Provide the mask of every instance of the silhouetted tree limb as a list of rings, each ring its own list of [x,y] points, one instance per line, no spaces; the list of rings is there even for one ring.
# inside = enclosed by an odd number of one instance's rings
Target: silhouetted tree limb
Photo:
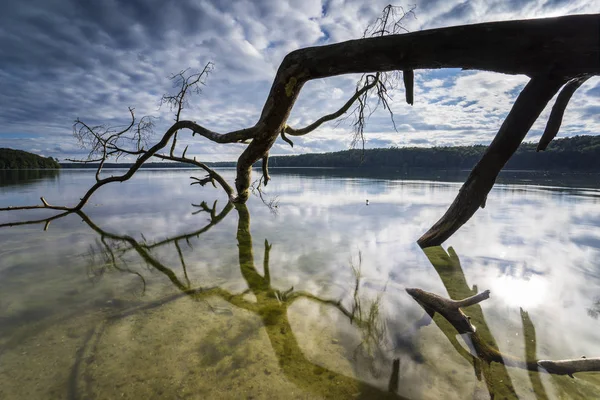
[[[511,74],[523,74],[533,77],[536,81],[550,72],[557,78],[548,78],[562,84],[571,77],[584,73],[598,74],[600,70],[598,29],[599,15],[582,15],[547,19],[490,23],[438,29],[405,34],[362,39],[331,45],[297,50],[286,56],[279,69],[257,125],[262,133],[253,140],[238,160],[236,185],[239,200],[247,198],[246,188],[250,185],[250,168],[272,145],[279,134],[304,83],[310,80],[348,73],[361,73],[377,71],[410,70],[425,68],[463,68],[485,70]],[[544,100],[544,96],[533,96],[529,102],[521,102],[518,108],[543,108],[549,99]],[[526,115],[526,110],[518,110]],[[561,36],[560,42],[554,39]]]
[[[324,116],[304,128],[295,129],[286,124],[281,134],[288,134],[294,136],[300,136],[305,135],[315,130],[324,123],[330,121],[337,119],[347,112],[358,99],[364,95],[371,89],[375,87],[379,81],[375,75],[368,75],[362,88],[356,91],[355,93],[340,109],[333,113]],[[290,143],[288,139],[282,136],[282,138]]]
[[[72,210],[68,207],[62,206],[57,206],[49,204],[43,197],[39,197],[42,203],[41,205],[27,206],[11,206],[4,208],[0,208],[0,211],[26,210],[35,209],[47,209],[64,211],[68,211]]]
[[[204,170],[208,173],[207,177],[208,181],[202,181],[204,180],[191,177],[197,181],[190,184],[192,185],[197,183],[202,186],[206,183],[210,182],[217,181],[219,184],[227,194],[230,201],[235,200],[235,195],[233,190],[231,187],[223,177],[213,169],[209,167],[205,164],[195,160],[196,159],[189,159],[184,155],[180,157],[169,155],[169,156],[161,154],[155,154],[155,158],[156,157],[160,159],[186,163],[196,166]]]
[[[403,71],[403,79],[405,87],[406,98],[406,102],[410,105],[414,105],[414,71],[410,70],[407,70]]]
[[[168,105],[172,111],[175,111],[175,122],[179,122],[180,120],[182,110],[189,104],[186,94],[190,91],[200,94],[208,76],[214,69],[214,64],[210,62],[206,64],[201,72],[188,74],[188,69],[184,70],[172,75],[170,79],[173,83],[173,87],[177,88],[178,90],[177,94],[173,95],[164,94],[160,103],[161,107],[164,104]]]
[[[553,75],[542,75],[533,77],[520,94],[497,134],[479,162],[475,166],[450,207],[438,222],[437,222],[418,240],[418,244],[423,248],[442,244],[447,239],[472,217],[479,207],[485,207],[487,195],[492,188],[498,175],[506,163],[517,149],[534,123],[548,103],[566,81],[565,77]]]
[[[565,85],[559,94],[553,107],[544,132],[535,151],[542,151],[546,149],[548,145],[556,136],[560,128],[566,107],[572,96],[579,87],[589,79],[592,75],[587,74],[573,79],[566,84]]]

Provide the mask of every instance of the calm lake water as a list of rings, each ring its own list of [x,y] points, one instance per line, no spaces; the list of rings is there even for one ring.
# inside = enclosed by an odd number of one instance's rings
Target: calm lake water
[[[488,197],[487,205],[442,247],[420,250],[415,241],[442,215],[458,191],[463,174],[446,173],[412,176],[391,172],[374,177],[338,170],[273,170],[267,196],[278,195],[274,213],[254,196],[245,207],[233,208],[219,189],[189,185],[191,170],[142,170],[129,182],[104,186],[79,215],[73,214],[45,223],[0,228],[0,399],[316,399],[323,398],[494,399],[600,398],[600,373],[576,373],[574,379],[497,363],[487,364],[471,353],[470,340],[437,314],[432,321],[405,289],[415,287],[458,300],[489,288],[492,297],[465,310],[480,336],[508,360],[562,359],[600,356],[600,183],[595,175],[505,174]],[[93,182],[93,172],[66,170],[56,173],[0,173],[0,207],[39,203],[40,195],[53,204],[74,204]],[[0,213],[0,224],[46,218],[57,213],[39,210]],[[233,182],[233,170],[223,172]]]

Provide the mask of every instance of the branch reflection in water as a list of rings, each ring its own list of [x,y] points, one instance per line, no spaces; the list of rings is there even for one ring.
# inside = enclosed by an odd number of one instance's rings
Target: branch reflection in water
[[[69,398],[93,398],[97,389],[94,384],[97,359],[103,358],[102,352],[104,337],[110,329],[120,329],[118,321],[161,307],[185,297],[205,305],[210,314],[227,316],[236,315],[240,309],[260,317],[261,325],[253,324],[245,330],[264,328],[279,366],[286,378],[304,392],[324,398],[379,398],[405,398],[395,393],[398,385],[398,362],[384,357],[385,326],[381,321],[379,313],[379,298],[371,302],[363,300],[359,292],[361,276],[360,265],[352,267],[356,279],[350,308],[346,308],[340,300],[323,298],[304,291],[295,291],[293,287],[285,290],[273,288],[271,281],[269,255],[273,245],[264,240],[263,275],[259,273],[255,265],[254,250],[250,228],[250,214],[246,205],[229,203],[218,213],[216,201],[211,208],[204,201],[197,212],[207,212],[210,216],[210,222],[202,228],[192,232],[152,243],[145,240],[139,241],[130,236],[113,233],[99,226],[87,215],[79,210],[75,212],[99,237],[95,247],[88,252],[89,264],[88,274],[93,281],[111,272],[128,273],[139,276],[140,296],[146,290],[146,280],[142,273],[128,266],[128,254],[135,252],[150,269],[160,272],[178,289],[178,293],[113,313],[100,325],[90,330],[86,336],[84,345],[78,351],[72,368],[69,389]],[[368,360],[372,371],[377,375],[383,373],[377,369],[386,369],[393,372],[387,390],[317,364],[306,357],[298,343],[288,317],[288,308],[298,300],[310,301],[335,310],[345,316],[362,333],[363,341],[355,348],[354,355]],[[194,286],[189,276],[181,247],[183,243],[193,248],[191,240],[199,237],[224,219],[234,208],[238,216],[237,239],[239,267],[248,289],[239,293],[232,292],[219,286]],[[234,344],[226,341],[227,334],[223,331],[222,338],[213,338],[211,343],[201,344],[202,357],[208,364],[222,357],[224,352],[235,353]],[[154,254],[155,250],[168,246],[175,247],[181,266],[183,277],[178,276],[173,269],[166,265]],[[216,296],[234,307],[212,305]],[[21,221],[17,224],[44,223],[47,230],[49,220]],[[270,372],[265,368],[265,377],[255,378],[268,384]],[[241,388],[231,388],[230,396],[239,392]],[[234,362],[230,368],[235,369],[241,366]],[[381,367],[384,362],[388,367]],[[255,333],[245,332],[251,336]]]

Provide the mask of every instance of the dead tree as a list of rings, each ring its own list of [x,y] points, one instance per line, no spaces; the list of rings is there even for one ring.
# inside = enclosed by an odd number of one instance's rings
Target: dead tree
[[[564,87],[554,107],[538,149],[542,150],[558,132],[564,111],[573,92],[589,77],[600,74],[600,14],[567,16],[555,18],[498,22],[460,26],[400,34],[398,19],[389,16],[398,9],[389,6],[376,24],[379,28],[370,31],[371,37],[323,46],[304,48],[289,53],[280,65],[258,121],[250,127],[225,133],[217,133],[193,121],[181,119],[189,94],[200,89],[212,67],[210,63],[200,73],[190,74],[184,71],[172,77],[178,90],[176,95],[163,97],[163,103],[170,105],[175,113],[175,121],[155,145],[147,148],[146,139],[153,122],[145,117],[137,122],[131,109],[131,125],[120,130],[89,126],[77,119],[75,126],[76,137],[91,150],[87,161],[100,162],[96,176],[97,181],[74,207],[54,206],[42,199],[42,205],[0,209],[46,208],[64,211],[80,210],[98,188],[108,183],[128,180],[150,157],[188,163],[206,171],[208,175],[196,182],[201,184],[218,182],[232,202],[243,203],[248,201],[252,166],[259,160],[263,161],[263,183],[268,183],[268,152],[279,137],[291,144],[289,137],[309,134],[326,122],[338,118],[356,105],[358,109],[356,128],[360,139],[364,125],[364,102],[372,90],[382,105],[386,107],[388,83],[385,73],[402,71],[407,103],[413,104],[414,69],[458,68],[524,75],[532,78],[518,97],[496,136],[465,182],[453,203],[442,218],[417,241],[423,247],[441,244],[471,218],[478,208],[482,207],[500,171],[516,150],[548,102]],[[304,84],[309,81],[350,73],[365,73],[355,93],[338,111],[320,118],[305,127],[291,127],[286,123]],[[217,143],[246,143],[246,148],[238,158],[235,190],[217,173],[201,162],[185,157],[186,150],[179,156],[175,154],[177,137],[183,130]],[[104,162],[108,157],[137,156],[132,167],[124,175],[102,178],[100,174]],[[169,153],[160,152],[171,143]]]

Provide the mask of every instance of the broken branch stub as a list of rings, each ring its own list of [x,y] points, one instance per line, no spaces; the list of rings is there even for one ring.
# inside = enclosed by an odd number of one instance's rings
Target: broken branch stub
[[[544,132],[536,149],[536,152],[547,150],[546,149],[548,145],[556,136],[561,126],[565,110],[572,96],[579,87],[589,79],[593,75],[584,75],[584,76],[573,79],[564,86],[559,94],[553,107]]]

